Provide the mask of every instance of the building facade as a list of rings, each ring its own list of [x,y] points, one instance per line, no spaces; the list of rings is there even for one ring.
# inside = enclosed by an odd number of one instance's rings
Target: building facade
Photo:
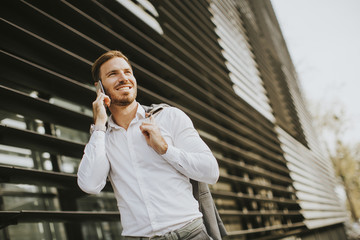
[[[92,122],[91,104],[96,95],[91,80],[90,68],[93,61],[104,52],[113,49],[121,50],[131,60],[138,83],[138,101],[143,104],[164,102],[181,109],[189,115],[204,141],[210,146],[220,165],[220,177],[217,184],[210,186],[213,197],[231,239],[307,239],[346,239],[343,225],[346,215],[335,194],[335,179],[331,163],[324,155],[316,138],[298,83],[297,76],[270,1],[266,0],[75,0],[12,1],[1,1],[0,144],[0,239],[121,239],[121,226],[115,198],[109,183],[99,195],[86,195],[76,185],[76,172],[89,136],[89,127]]]

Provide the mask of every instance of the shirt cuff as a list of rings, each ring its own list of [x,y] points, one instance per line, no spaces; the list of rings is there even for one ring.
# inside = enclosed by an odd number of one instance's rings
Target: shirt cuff
[[[168,148],[165,154],[161,155],[165,160],[169,162],[178,164],[178,161],[176,161],[177,157],[179,154],[179,149],[178,149],[173,146],[168,144]]]
[[[99,125],[91,124],[90,129],[90,134],[94,134],[92,133],[96,131],[101,131],[106,132],[106,128],[107,129],[105,125]]]
[[[105,132],[101,131],[95,131],[91,134],[90,138],[89,143],[93,143],[104,140],[105,138],[105,134],[106,136]]]

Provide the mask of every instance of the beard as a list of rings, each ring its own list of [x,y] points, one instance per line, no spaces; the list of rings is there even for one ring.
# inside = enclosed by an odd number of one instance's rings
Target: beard
[[[116,93],[113,92],[109,94],[109,96],[111,100],[111,105],[113,104],[119,106],[127,106],[134,102],[137,96],[137,93],[136,88],[134,92],[133,92],[121,94]]]

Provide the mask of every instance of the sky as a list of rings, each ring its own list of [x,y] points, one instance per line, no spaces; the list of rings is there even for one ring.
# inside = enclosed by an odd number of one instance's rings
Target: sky
[[[272,4],[298,75],[298,79],[310,111],[314,112],[332,109],[345,118],[346,128],[343,132],[343,141],[350,144],[360,143],[360,0],[271,0]]]

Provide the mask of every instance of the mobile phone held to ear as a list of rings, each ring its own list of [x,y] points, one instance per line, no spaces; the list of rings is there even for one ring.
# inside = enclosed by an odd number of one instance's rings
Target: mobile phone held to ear
[[[96,87],[96,91],[98,91],[100,89],[101,92],[106,95],[106,93],[102,84],[102,83],[100,79],[97,83]],[[105,97],[104,104],[105,108],[110,106],[110,102],[108,98],[107,100]]]
[[[104,88],[100,79],[97,83],[96,87],[96,91],[97,91],[100,89],[102,90],[100,91],[106,95]]]

